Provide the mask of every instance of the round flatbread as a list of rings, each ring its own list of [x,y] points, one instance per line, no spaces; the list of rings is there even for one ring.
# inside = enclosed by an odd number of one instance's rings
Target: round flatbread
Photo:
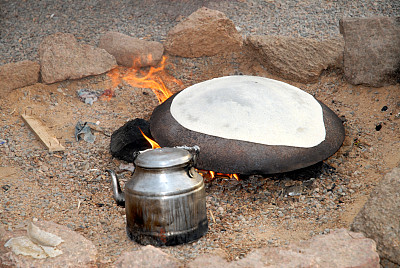
[[[309,148],[317,145],[324,141],[326,135],[323,117],[322,107],[314,97],[298,88],[282,82],[262,77],[248,76],[229,76],[210,80],[196,84],[185,89],[173,99],[170,109],[172,115],[177,122],[187,129],[201,133],[227,139],[232,139],[268,145],[280,145]]]

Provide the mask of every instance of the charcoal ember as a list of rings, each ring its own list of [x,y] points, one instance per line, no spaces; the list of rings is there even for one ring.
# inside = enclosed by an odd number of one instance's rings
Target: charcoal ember
[[[129,121],[117,130],[111,135],[110,147],[110,151],[113,157],[122,160],[129,162],[133,162],[133,155],[135,152],[151,148],[151,146],[147,140],[144,137],[140,131],[141,129],[147,137],[152,138],[150,133],[149,126],[149,122],[143,119],[137,118],[136,119]]]

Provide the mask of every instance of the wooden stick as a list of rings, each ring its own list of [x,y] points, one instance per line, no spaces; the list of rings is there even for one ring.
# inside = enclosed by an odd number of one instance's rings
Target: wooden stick
[[[25,114],[21,115],[23,119],[26,123],[36,135],[43,144],[48,148],[49,152],[61,151],[65,151],[65,147],[61,145],[57,138],[50,135],[46,126],[37,118],[33,115],[28,115]]]
[[[213,214],[211,210],[209,210],[211,216],[214,223],[216,223],[216,221]]]

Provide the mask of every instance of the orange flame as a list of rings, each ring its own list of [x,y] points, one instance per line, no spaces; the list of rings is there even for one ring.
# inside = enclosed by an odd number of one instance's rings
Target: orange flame
[[[144,88],[150,88],[155,94],[160,104],[174,94],[167,88],[162,79],[163,76],[169,81],[181,86],[184,84],[181,81],[169,75],[165,72],[166,58],[167,57],[163,56],[161,61],[157,67],[150,67],[147,73],[136,66],[140,66],[140,59],[135,59],[133,62],[133,67],[128,69],[126,72],[121,72],[120,68],[116,68],[109,72],[108,75],[112,81],[112,87],[114,88],[119,85],[122,80],[126,81],[130,85],[133,87]],[[152,56],[148,54],[148,61],[152,61]]]
[[[229,177],[231,179],[235,178],[235,179],[239,181],[239,176],[236,174],[232,174],[218,173],[212,172],[212,175],[210,170],[211,177],[212,179],[216,177],[216,176],[225,177]]]
[[[212,179],[215,178],[215,172],[213,171],[209,171],[209,173]]]
[[[202,174],[203,177],[209,181],[210,181],[216,178],[217,177],[229,177],[231,179],[235,178],[238,182],[239,180],[239,175],[237,174],[231,174],[219,173],[212,171],[198,170],[199,173]]]
[[[120,78],[120,71],[116,68],[113,69],[106,74],[111,78],[112,82],[112,88],[114,88],[118,86],[119,84],[121,79]]]
[[[139,128],[140,131],[144,137],[150,144],[152,147],[152,149],[161,148],[161,146],[159,146],[159,144],[145,135],[141,129]]]

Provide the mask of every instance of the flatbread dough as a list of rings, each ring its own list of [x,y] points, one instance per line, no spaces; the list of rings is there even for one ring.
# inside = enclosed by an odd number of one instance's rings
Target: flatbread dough
[[[322,107],[314,97],[298,88],[282,82],[266,78],[253,76],[227,76],[202,82],[189,87],[182,91],[173,99],[170,109],[172,115],[177,122],[187,129],[201,133],[228,139],[233,139],[268,145],[277,145],[309,148],[317,145],[324,141],[326,135]]]

